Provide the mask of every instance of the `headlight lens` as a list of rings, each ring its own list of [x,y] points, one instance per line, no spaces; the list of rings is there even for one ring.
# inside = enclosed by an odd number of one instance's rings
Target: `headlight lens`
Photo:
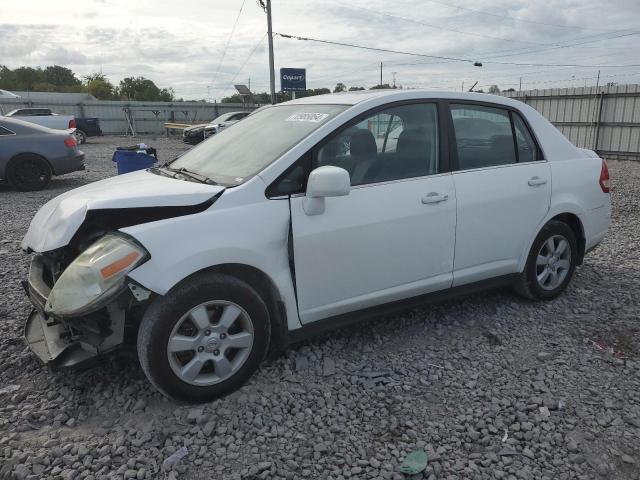
[[[127,274],[145,260],[148,254],[141,246],[123,236],[114,234],[107,234],[94,243],[75,259],[65,270],[52,288],[45,307],[46,312],[62,316],[71,316],[84,313],[88,313],[98,308],[102,302],[119,291]]]

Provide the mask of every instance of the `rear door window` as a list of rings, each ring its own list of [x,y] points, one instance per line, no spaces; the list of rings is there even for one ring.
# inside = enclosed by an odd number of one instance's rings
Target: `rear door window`
[[[539,159],[538,150],[535,142],[529,130],[522,119],[518,114],[511,112],[516,138],[518,161],[519,163],[528,162],[532,162]]]
[[[454,127],[458,157],[458,170],[464,170],[517,163],[517,159],[509,111],[504,109],[475,105],[451,104],[451,111]]]

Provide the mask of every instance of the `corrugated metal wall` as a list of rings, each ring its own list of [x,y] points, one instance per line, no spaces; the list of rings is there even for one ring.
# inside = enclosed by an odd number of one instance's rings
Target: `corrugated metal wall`
[[[54,113],[74,115],[79,118],[84,117],[96,117],[100,119],[101,128],[105,134],[126,134],[127,128],[126,111],[130,110],[136,134],[148,133],[157,134],[164,132],[163,124],[167,122],[188,123],[205,123],[226,112],[248,110],[256,108],[252,105],[221,103],[191,102],[138,102],[116,101],[87,101],[79,103],[54,101],[31,101],[24,99],[0,100],[0,107],[5,114],[16,108],[33,107],[50,108]]]
[[[610,86],[536,90],[517,92],[503,92],[503,95],[523,101],[537,110],[549,120],[571,141],[578,147],[592,149],[604,156],[640,160],[640,84]]]

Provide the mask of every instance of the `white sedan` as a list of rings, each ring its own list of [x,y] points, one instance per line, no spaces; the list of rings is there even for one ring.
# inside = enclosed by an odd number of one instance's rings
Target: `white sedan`
[[[27,321],[26,336],[34,352],[53,367],[70,367],[136,342],[141,366],[152,383],[170,398],[204,402],[238,388],[255,372],[269,348],[280,348],[320,330],[340,326],[347,321],[489,287],[509,286],[533,300],[551,300],[564,290],[586,254],[604,238],[611,219],[608,165],[592,151],[578,149],[535,110],[513,99],[473,93],[442,93],[394,90],[309,97],[262,109],[164,166],[108,179],[73,190],[50,201],[37,213],[21,245],[34,256],[26,289],[36,309]]]

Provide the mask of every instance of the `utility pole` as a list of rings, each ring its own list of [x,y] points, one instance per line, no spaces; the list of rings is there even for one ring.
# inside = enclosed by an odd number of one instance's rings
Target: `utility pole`
[[[464,91],[464,79],[462,82],[461,90]]]
[[[520,93],[522,90],[522,77],[520,77],[519,88]]]
[[[393,80],[393,87],[395,90],[396,86],[396,76],[397,72],[392,72]]]
[[[383,64],[384,63],[380,62],[380,84],[378,85],[382,86],[383,82]]]
[[[599,85],[600,74],[600,70],[598,70],[597,79],[596,88],[596,92],[597,92]]]
[[[268,27],[268,35],[269,57],[270,79],[270,84],[271,104],[276,104],[275,83],[274,60],[273,43],[272,21],[271,8],[271,0],[266,0],[266,8]]]

